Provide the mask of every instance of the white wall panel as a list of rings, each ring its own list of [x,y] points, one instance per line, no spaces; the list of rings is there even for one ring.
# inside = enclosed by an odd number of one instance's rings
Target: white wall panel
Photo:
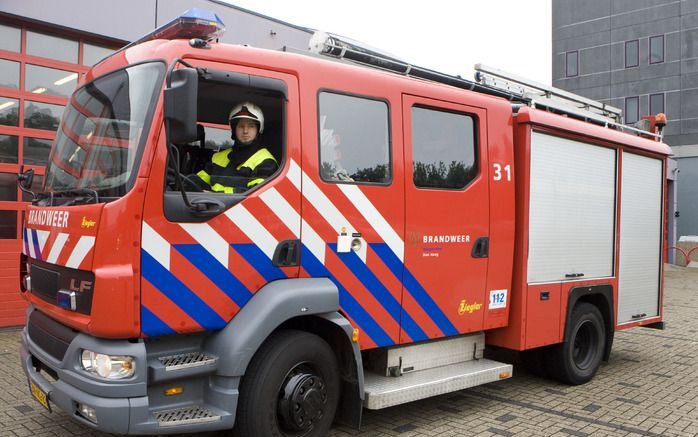
[[[624,153],[622,167],[619,281],[618,324],[658,315],[661,259],[661,233],[663,173],[661,160],[628,153]]]
[[[529,228],[528,283],[569,280],[568,274],[583,274],[582,278],[611,277],[613,272],[616,174],[616,150],[597,146],[540,133],[533,132],[531,140],[531,169]]]

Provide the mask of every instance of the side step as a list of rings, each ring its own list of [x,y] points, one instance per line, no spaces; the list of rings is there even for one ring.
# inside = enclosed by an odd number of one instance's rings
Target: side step
[[[216,371],[218,363],[218,357],[206,353],[198,352],[184,352],[186,353],[156,357],[151,357],[148,359],[149,377],[149,381],[153,383],[177,379],[193,377],[207,374],[211,374]]]
[[[193,352],[182,354],[163,357],[158,358],[161,364],[165,367],[165,371],[172,371],[211,365],[215,364],[217,361],[217,357],[198,352]]]
[[[188,425],[206,423],[221,421],[221,416],[216,414],[205,408],[198,406],[193,406],[191,407],[160,411],[153,413],[156,420],[157,420],[159,427],[166,427]]]
[[[398,377],[383,376],[372,372],[366,372],[364,383],[365,393],[364,406],[369,409],[380,409],[446,393],[460,390],[508,378],[512,375],[513,366],[511,365],[487,359],[478,359],[405,374]]]

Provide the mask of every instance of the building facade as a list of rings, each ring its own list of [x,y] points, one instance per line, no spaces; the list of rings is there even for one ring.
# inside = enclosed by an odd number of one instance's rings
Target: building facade
[[[21,252],[22,212],[30,198],[18,189],[16,181],[20,168],[35,170],[34,188],[41,185],[52,142],[55,137],[63,110],[81,75],[92,65],[119,48],[170,21],[192,6],[215,11],[228,28],[220,41],[274,49],[286,46],[305,48],[312,33],[309,29],[287,23],[221,2],[206,0],[122,0],[117,2],[106,0],[63,0],[57,3],[38,0],[0,2],[0,327],[24,324],[25,304],[19,292],[19,256]],[[228,137],[228,132],[220,132],[220,138]]]
[[[626,123],[632,124],[643,116],[665,113],[668,119],[664,140],[674,151],[677,168],[669,168],[669,212],[675,204],[676,214],[670,214],[668,234],[670,243],[683,235],[698,235],[698,43],[698,0],[591,0],[582,2],[574,0],[552,0],[552,45],[553,85],[623,109]]]

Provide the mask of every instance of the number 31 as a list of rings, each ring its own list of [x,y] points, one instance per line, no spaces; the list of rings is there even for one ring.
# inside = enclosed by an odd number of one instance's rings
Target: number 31
[[[495,163],[493,164],[494,172],[494,178],[493,176],[494,181],[498,181],[502,180],[502,169],[506,174],[506,181],[511,181],[511,166],[508,164],[502,167],[503,166],[499,163]]]

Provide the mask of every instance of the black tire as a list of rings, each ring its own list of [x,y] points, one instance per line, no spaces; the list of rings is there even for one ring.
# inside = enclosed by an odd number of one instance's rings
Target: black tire
[[[338,367],[335,356],[328,344],[318,336],[303,331],[285,330],[275,334],[263,344],[250,363],[241,383],[234,434],[239,437],[319,437],[327,434],[333,422],[339,399],[340,384]]]
[[[553,347],[550,351],[547,364],[552,376],[562,382],[573,385],[579,385],[589,382],[596,374],[600,366],[603,357],[606,339],[605,325],[600,311],[590,303],[583,302],[576,305],[571,314],[566,337],[564,342]]]

